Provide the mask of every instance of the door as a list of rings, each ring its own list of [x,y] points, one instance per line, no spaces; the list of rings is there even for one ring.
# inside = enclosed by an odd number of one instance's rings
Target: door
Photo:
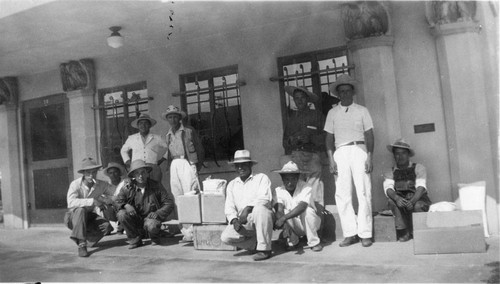
[[[25,147],[25,159],[27,171],[28,197],[28,216],[30,225],[63,223],[63,216],[67,209],[66,194],[72,178],[71,139],[70,130],[68,100],[65,94],[59,94],[23,102],[23,130]]]

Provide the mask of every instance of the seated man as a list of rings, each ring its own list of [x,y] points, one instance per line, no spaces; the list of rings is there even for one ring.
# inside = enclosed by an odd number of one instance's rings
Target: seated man
[[[321,251],[323,247],[320,243],[320,239],[318,236],[318,231],[320,227],[321,221],[320,217],[316,214],[316,210],[312,194],[312,187],[300,179],[300,174],[305,172],[299,170],[298,166],[293,161],[289,161],[281,170],[273,171],[280,174],[284,185],[276,188],[278,207],[276,214],[277,219],[275,223],[275,229],[283,228],[283,236],[287,238],[288,248],[296,248],[299,242],[299,237],[307,236],[308,246],[314,251]]]
[[[109,162],[107,167],[102,170],[104,174],[109,177],[109,183],[115,188],[113,200],[116,200],[116,196],[120,193],[121,188],[129,181],[125,179],[127,173],[123,165],[115,162]],[[118,234],[123,234],[123,226],[117,222],[116,215],[116,211],[115,207],[111,207],[113,208],[109,208],[108,212],[104,211],[103,214],[110,214],[111,216],[105,219],[111,220],[111,225],[115,228]],[[106,215],[103,216],[106,217]]]
[[[393,154],[396,164],[391,171],[385,174],[385,179],[383,184],[384,190],[389,202],[389,206],[395,217],[396,227],[399,241],[405,242],[411,239],[412,235],[412,212],[428,212],[431,202],[427,194],[426,183],[426,170],[424,166],[420,164],[410,162],[409,157],[414,156],[414,152],[406,142],[402,139],[398,139],[392,145],[387,145],[387,149]]]
[[[73,231],[70,237],[78,246],[78,255],[81,257],[88,257],[87,242],[89,242],[90,246],[94,246],[104,235],[108,234],[112,231],[112,227],[108,221],[97,214],[96,208],[105,209],[105,206],[113,203],[112,198],[114,191],[114,187],[104,181],[96,180],[97,172],[101,165],[97,164],[92,158],[85,158],[82,162],[81,168],[77,171],[84,176],[75,180],[70,184],[67,195],[67,202],[69,210],[65,215],[64,220],[66,226]]]
[[[252,174],[252,166],[257,162],[251,159],[249,150],[239,150],[235,152],[233,163],[239,176],[228,184],[226,193],[225,212],[229,224],[221,235],[222,242],[248,250],[252,251],[257,250],[257,254],[252,258],[256,261],[264,260],[270,258],[272,254],[271,242],[273,229],[273,214],[272,207],[276,199],[271,188],[271,184],[270,179],[263,173]]]
[[[153,245],[160,245],[161,224],[174,209],[174,202],[172,198],[161,184],[149,178],[149,174],[152,170],[151,166],[147,164],[142,160],[135,160],[131,163],[131,167],[128,176],[133,180],[125,185],[117,196],[116,205],[119,211],[117,212],[118,220],[123,226],[129,240],[129,249],[133,249],[143,245],[142,238],[148,233]]]

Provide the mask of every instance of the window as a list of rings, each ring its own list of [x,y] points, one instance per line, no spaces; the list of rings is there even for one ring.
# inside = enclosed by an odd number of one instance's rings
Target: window
[[[123,163],[120,153],[120,149],[125,142],[129,135],[139,132],[130,126],[130,122],[138,117],[142,113],[148,113],[148,95],[146,81],[133,84],[98,90],[99,102],[101,131],[100,136],[100,147],[102,164],[105,165],[112,161],[114,162]]]
[[[238,67],[236,65],[226,67],[181,75],[179,77],[181,89],[181,104],[182,108],[188,115],[188,122],[196,131],[200,137],[205,151],[205,161],[209,171],[218,168],[222,168],[228,163],[220,161],[232,160],[235,151],[239,149],[243,149],[243,134],[240,104],[241,106],[239,87],[241,84],[238,80]]]
[[[330,49],[306,53],[278,58],[278,78],[271,78],[271,80],[279,80],[282,108],[282,113],[283,125],[286,125],[288,114],[290,110],[296,109],[293,99],[285,93],[284,86],[304,86],[309,90],[318,95],[319,101],[315,104],[310,104],[310,107],[321,110],[325,115],[332,106],[326,104],[328,97],[334,96],[328,89],[329,84],[335,82],[336,78],[345,73],[349,73],[353,66],[349,65],[346,47],[339,47]]]

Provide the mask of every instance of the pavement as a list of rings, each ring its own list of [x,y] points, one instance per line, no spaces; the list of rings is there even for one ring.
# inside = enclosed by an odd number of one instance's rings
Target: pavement
[[[190,282],[258,282],[275,283],[324,282],[398,283],[499,283],[499,236],[493,236],[486,239],[487,249],[486,253],[413,255],[413,240],[404,243],[398,242],[376,242],[371,247],[365,248],[358,244],[343,248],[338,246],[339,241],[327,243],[321,252],[314,252],[309,249],[300,249],[296,251],[285,251],[280,241],[273,242],[273,258],[256,263],[248,252],[243,250],[229,251],[196,250],[191,243],[179,243],[180,236],[164,238],[160,246],[151,246],[148,240],[145,246],[129,251],[125,235],[112,235],[104,237],[95,248],[89,248],[90,258],[77,257],[77,246],[69,239],[70,231],[63,227],[35,227],[24,230],[17,230],[0,228],[0,282]]]

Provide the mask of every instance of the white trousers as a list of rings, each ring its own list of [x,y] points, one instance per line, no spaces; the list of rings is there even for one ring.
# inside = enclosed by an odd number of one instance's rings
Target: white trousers
[[[271,251],[272,245],[271,247],[273,228],[273,211],[263,205],[256,205],[248,216],[246,224],[238,232],[234,230],[232,223],[228,225],[221,235],[221,241],[224,243],[248,250]]]
[[[371,184],[370,175],[365,172],[365,162],[367,158],[366,146],[362,145],[353,145],[351,146],[342,146],[335,151],[333,157],[337,165],[338,175],[336,181],[336,189],[335,198],[343,231],[344,237],[349,237],[357,235],[362,238],[372,238],[372,218],[371,195]],[[358,210],[358,214],[356,217],[352,202],[352,182],[354,182],[359,205]]]
[[[171,162],[170,169],[170,183],[172,194],[175,196],[183,195],[188,192],[194,190],[199,191],[200,187],[197,174],[196,165],[192,165],[185,159],[175,159]]]
[[[320,243],[320,239],[318,236],[318,231],[321,224],[321,220],[314,209],[310,207],[306,207],[308,208],[299,216],[287,220],[283,228],[283,236],[288,238],[289,245],[296,245],[299,241],[299,237],[304,236],[308,237],[307,238],[309,248],[315,246]],[[285,207],[285,214],[288,214],[291,210]]]

